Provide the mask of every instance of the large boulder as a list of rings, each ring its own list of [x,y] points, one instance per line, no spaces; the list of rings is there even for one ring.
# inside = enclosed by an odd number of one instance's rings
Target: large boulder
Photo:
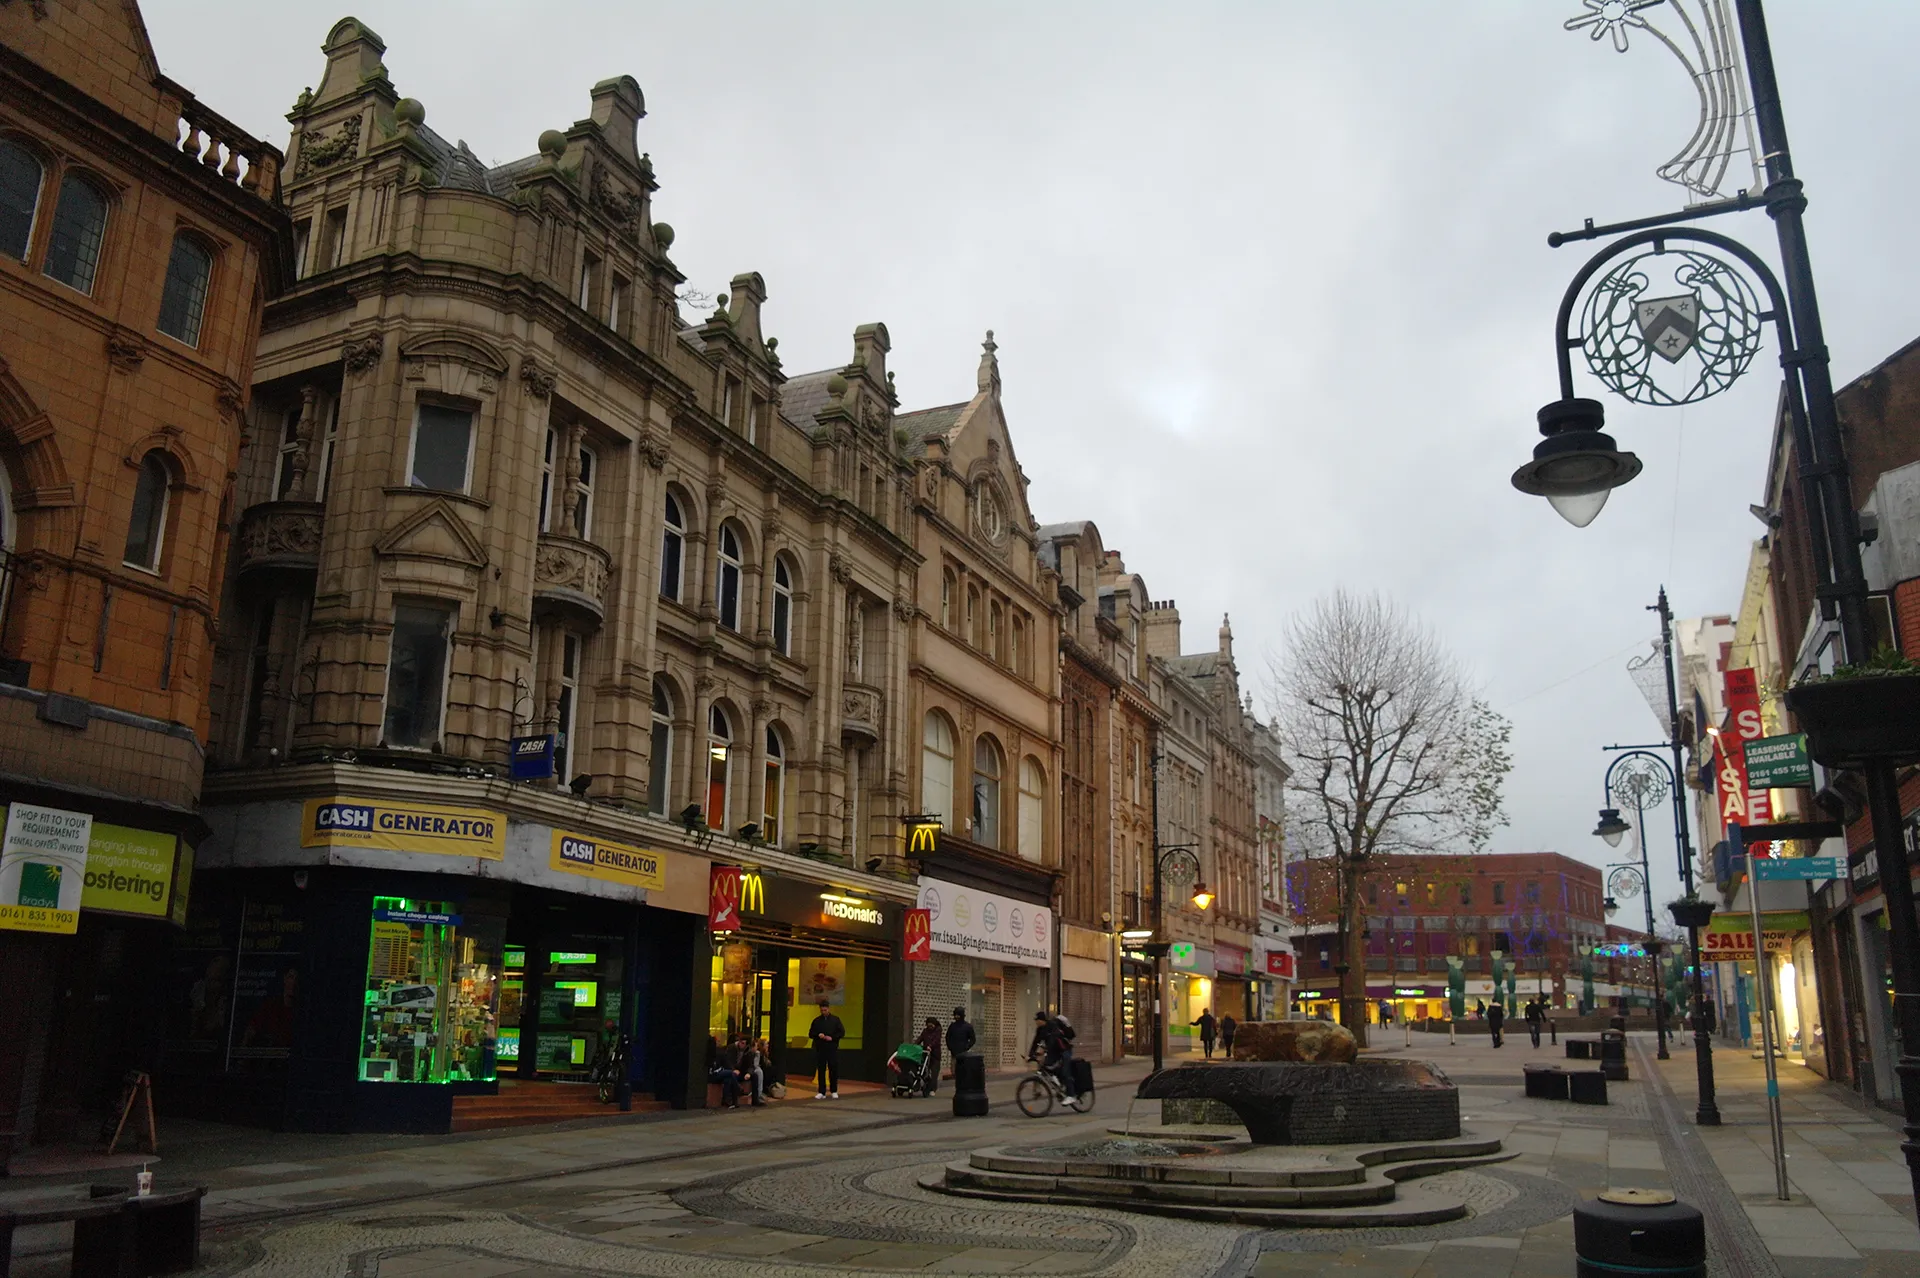
[[[1272,1062],[1349,1063],[1357,1059],[1358,1047],[1355,1037],[1345,1027],[1326,1021],[1245,1022],[1236,1028],[1231,1056],[1234,1061]]]

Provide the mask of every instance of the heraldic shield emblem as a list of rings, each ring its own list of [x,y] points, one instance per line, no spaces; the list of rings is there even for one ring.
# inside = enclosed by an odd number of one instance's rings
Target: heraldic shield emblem
[[[1692,348],[1698,334],[1701,304],[1698,295],[1689,293],[1677,296],[1640,300],[1636,303],[1635,316],[1639,330],[1653,352],[1670,363],[1675,363]]]

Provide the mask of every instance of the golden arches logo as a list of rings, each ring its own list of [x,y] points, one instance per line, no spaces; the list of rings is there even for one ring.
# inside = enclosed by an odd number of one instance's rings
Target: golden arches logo
[[[907,851],[909,855],[919,853],[934,853],[937,849],[937,840],[943,826],[937,822],[915,823],[909,827]]]
[[[739,907],[742,912],[753,912],[757,914],[764,914],[766,909],[764,881],[758,872],[748,872],[741,877]]]

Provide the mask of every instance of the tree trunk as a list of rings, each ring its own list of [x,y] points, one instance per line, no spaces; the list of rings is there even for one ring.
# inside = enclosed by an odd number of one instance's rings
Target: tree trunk
[[[1366,952],[1360,919],[1361,863],[1356,859],[1346,859],[1339,868],[1344,880],[1342,925],[1345,942],[1343,960],[1349,969],[1341,984],[1340,1021],[1354,1036],[1360,1046],[1367,1046]]]

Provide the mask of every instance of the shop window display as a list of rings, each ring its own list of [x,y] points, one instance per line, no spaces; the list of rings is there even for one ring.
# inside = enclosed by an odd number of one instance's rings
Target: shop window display
[[[359,1074],[361,1081],[427,1083],[492,1080],[495,1076],[500,975],[500,924],[480,921],[469,927],[447,904],[378,896],[374,901]]]
[[[807,1028],[817,1011],[817,1005],[823,997],[848,1031],[840,1046],[848,1051],[863,1047],[865,960],[858,958],[809,956],[788,960],[788,1044],[794,1048],[808,1048]]]
[[[544,980],[539,983],[534,1065],[541,1076],[586,1079],[601,1035],[619,1024],[622,998],[623,944],[618,937],[573,937],[566,949],[550,948],[542,953]]]

